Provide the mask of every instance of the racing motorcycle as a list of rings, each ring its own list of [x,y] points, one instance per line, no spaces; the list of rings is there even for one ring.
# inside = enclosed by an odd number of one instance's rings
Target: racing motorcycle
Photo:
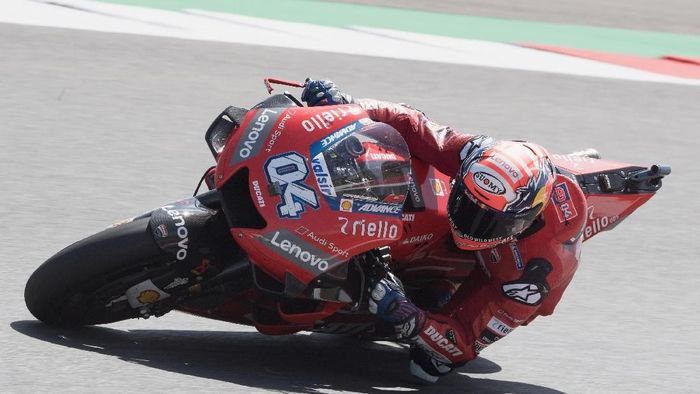
[[[253,326],[263,334],[286,334],[302,331],[372,335],[375,321],[367,311],[367,290],[371,279],[392,270],[401,280],[416,304],[428,305],[419,290],[445,278],[460,283],[478,264],[478,255],[440,246],[452,242],[446,212],[451,177],[410,156],[408,146],[396,130],[387,124],[372,121],[360,106],[352,104],[307,108],[289,92],[273,94],[272,83],[300,87],[304,84],[267,78],[265,83],[271,96],[249,109],[228,106],[213,122],[204,136],[217,164],[205,171],[193,197],[177,201],[114,225],[101,232],[66,247],[37,268],[25,286],[25,302],[32,315],[48,324],[70,326],[102,324],[133,318],[146,318],[177,310],[199,316]],[[594,150],[571,154],[551,155],[559,176],[577,181],[588,201],[588,212],[567,211],[566,195],[552,195],[565,214],[588,216],[581,236],[586,240],[615,227],[656,193],[671,168],[660,165],[644,167],[600,159]],[[210,190],[198,194],[202,183]]]

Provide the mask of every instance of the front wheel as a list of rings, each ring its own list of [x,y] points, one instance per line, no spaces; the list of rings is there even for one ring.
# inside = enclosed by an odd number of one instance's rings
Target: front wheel
[[[105,324],[139,316],[139,311],[131,307],[124,297],[125,291],[133,286],[157,275],[168,269],[167,262],[173,259],[164,255],[155,242],[149,228],[149,218],[141,218],[129,223],[107,229],[63,249],[40,266],[30,277],[25,288],[25,302],[30,312],[38,319],[48,324],[66,326]]]

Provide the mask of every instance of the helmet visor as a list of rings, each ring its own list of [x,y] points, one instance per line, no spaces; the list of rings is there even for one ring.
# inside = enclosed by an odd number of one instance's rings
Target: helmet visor
[[[526,211],[518,213],[500,212],[474,201],[466,195],[464,190],[456,186],[451,194],[448,206],[448,215],[452,226],[460,238],[484,243],[508,241],[530,226],[540,212],[541,204]]]

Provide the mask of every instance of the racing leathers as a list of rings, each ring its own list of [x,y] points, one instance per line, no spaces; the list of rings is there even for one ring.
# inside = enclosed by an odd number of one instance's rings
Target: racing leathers
[[[472,252],[482,269],[474,269],[458,288],[449,301],[438,309],[421,312],[416,324],[420,324],[409,339],[415,345],[411,353],[411,372],[425,380],[433,381],[453,368],[476,357],[483,349],[502,338],[521,325],[526,325],[538,316],[551,314],[577,269],[582,239],[581,235],[585,222],[586,200],[577,183],[562,175],[557,175],[551,200],[539,218],[514,241],[489,249],[465,253],[465,257]],[[457,174],[461,163],[461,151],[483,137],[459,133],[448,127],[439,125],[429,120],[422,112],[404,105],[369,99],[360,99],[353,102],[364,108],[372,119],[392,125],[406,140],[412,155],[448,175]]]

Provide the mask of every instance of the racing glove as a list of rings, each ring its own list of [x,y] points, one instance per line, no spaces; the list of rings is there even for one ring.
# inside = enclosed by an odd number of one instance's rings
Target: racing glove
[[[393,333],[396,339],[404,339],[411,340],[417,337],[425,322],[426,317],[425,312],[416,306],[407,299],[401,283],[396,277],[389,273],[386,277],[379,280],[371,287],[369,302],[369,311],[377,316],[380,322],[388,324],[393,328]]]
[[[350,95],[341,93],[335,84],[329,80],[313,80],[307,77],[301,97],[302,101],[306,102],[309,107],[352,103],[352,98]]]

